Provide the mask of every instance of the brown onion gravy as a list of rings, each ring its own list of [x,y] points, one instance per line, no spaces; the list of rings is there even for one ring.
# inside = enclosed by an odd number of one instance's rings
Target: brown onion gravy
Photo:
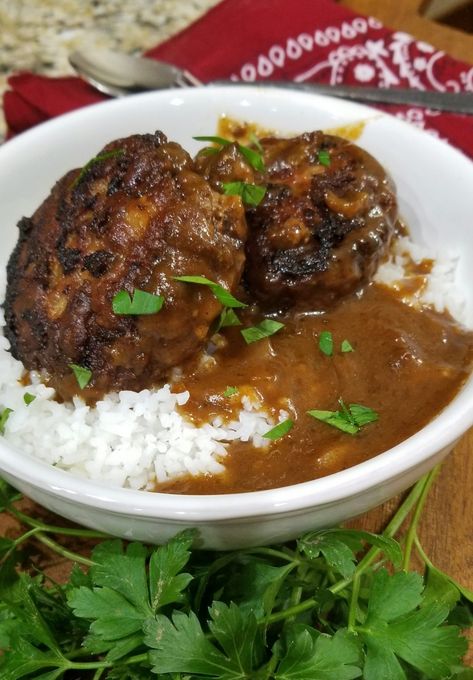
[[[229,444],[227,456],[223,460],[226,472],[212,476],[182,477],[156,487],[157,491],[192,494],[228,493],[267,489],[306,481],[345,469],[370,458],[404,440],[425,425],[450,402],[468,376],[473,358],[473,334],[462,329],[447,315],[440,315],[427,309],[419,311],[401,302],[396,292],[372,283],[363,293],[345,300],[334,309],[323,314],[303,315],[295,313],[280,318],[286,326],[272,337],[247,345],[238,328],[224,329],[222,346],[215,351],[212,361],[188,367],[175,389],[187,388],[192,396],[181,412],[197,424],[220,416],[230,421],[241,407],[241,394],[257,395],[263,406],[277,423],[280,408],[288,411],[295,424],[290,433],[262,449],[240,442]],[[362,428],[358,435],[349,435],[312,418],[305,413],[310,409],[337,410],[340,396],[347,403],[360,403],[379,412],[379,420]],[[333,357],[324,356],[318,346],[318,336],[322,330],[332,331],[334,342]],[[252,307],[241,315],[244,326],[254,325],[262,319],[264,314]],[[353,345],[354,352],[342,353],[339,346],[345,338]],[[222,396],[228,386],[236,386],[240,393],[231,397]]]

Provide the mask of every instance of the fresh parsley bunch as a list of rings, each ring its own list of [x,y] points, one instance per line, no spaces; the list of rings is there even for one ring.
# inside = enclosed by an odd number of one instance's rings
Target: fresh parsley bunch
[[[121,680],[198,680],[352,680],[440,680],[448,678],[471,679],[473,674],[461,661],[468,645],[460,630],[471,625],[473,594],[431,565],[420,544],[416,530],[420,512],[436,472],[417,482],[382,535],[340,528],[308,533],[295,542],[271,548],[263,547],[218,554],[191,550],[197,534],[186,530],[159,548],[113,540],[101,540],[88,557],[73,554],[50,537],[52,533],[87,538],[101,537],[94,531],[47,525],[22,513],[15,505],[19,495],[4,482],[0,482],[0,507],[30,528],[16,540],[0,538],[0,650],[0,680],[79,678]],[[45,575],[25,568],[24,546],[35,539],[76,562],[66,585],[53,584]],[[425,577],[408,571],[412,549],[416,548],[426,564]],[[393,538],[412,510],[412,519],[402,545]]]

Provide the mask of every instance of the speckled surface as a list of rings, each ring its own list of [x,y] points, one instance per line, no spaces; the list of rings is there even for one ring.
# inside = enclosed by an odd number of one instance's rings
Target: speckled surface
[[[8,76],[15,71],[26,70],[49,75],[64,75],[73,72],[67,60],[68,54],[76,49],[99,46],[130,53],[136,53],[154,46],[185,27],[218,2],[218,0],[0,0],[0,96],[6,88]],[[3,112],[0,111],[0,137],[5,132]]]

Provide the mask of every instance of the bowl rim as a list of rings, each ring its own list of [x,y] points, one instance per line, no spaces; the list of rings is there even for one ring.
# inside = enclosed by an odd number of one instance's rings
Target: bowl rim
[[[473,424],[473,373],[449,404],[418,432],[390,449],[368,460],[336,473],[302,483],[266,490],[227,494],[191,495],[145,491],[111,486],[61,470],[0,440],[0,470],[24,484],[37,488],[50,495],[62,497],[80,505],[104,510],[114,514],[130,514],[152,519],[171,520],[177,523],[202,523],[247,520],[264,516],[302,512],[307,509],[330,505],[364,493],[369,489],[386,483],[424,465],[437,453],[452,446]],[[35,127],[10,141],[0,151],[0,157],[12,153],[47,128],[63,124],[75,119],[93,117],[98,107],[119,108],[124,100],[111,100],[73,111]],[[291,97],[311,98],[327,108],[335,106],[342,114],[346,112],[350,115],[355,111],[362,118],[378,117],[391,119],[425,140],[426,133],[386,113],[370,107],[321,95],[291,90]],[[288,94],[284,88],[268,87],[262,86],[205,86],[205,90],[223,94],[259,96],[263,93]],[[166,90],[132,96],[141,99],[165,97],[171,94],[191,99],[202,95],[202,87],[186,90]],[[472,172],[473,165],[463,153],[443,141],[431,137],[432,142],[440,145]]]

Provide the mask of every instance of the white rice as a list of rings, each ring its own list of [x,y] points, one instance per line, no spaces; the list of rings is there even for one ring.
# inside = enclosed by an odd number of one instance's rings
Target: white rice
[[[5,439],[17,449],[74,474],[112,485],[141,489],[151,488],[155,482],[163,482],[186,474],[219,473],[223,471],[227,444],[235,440],[252,442],[255,447],[268,446],[268,441],[261,436],[277,423],[257,399],[242,397],[238,420],[226,423],[218,416],[210,423],[197,428],[176,411],[176,406],[185,404],[189,398],[189,392],[172,393],[169,384],[157,390],[125,391],[108,395],[92,408],[76,397],[72,404],[61,404],[54,401],[55,391],[42,384],[38,375],[33,375],[33,384],[25,387],[19,381],[23,371],[23,365],[10,356],[7,339],[0,334],[0,409],[7,407],[12,410],[5,427]],[[435,263],[423,289],[407,302],[430,305],[438,311],[448,310],[458,321],[463,319],[463,302],[454,281],[457,258],[451,255],[435,253],[402,237],[397,243],[389,260],[380,267],[375,280],[396,287],[405,282],[405,268],[409,261],[420,262],[424,259],[434,259]],[[0,300],[4,297],[5,281],[3,273],[0,283]],[[36,398],[27,406],[23,400],[27,392]],[[278,422],[285,420],[289,414],[280,410]],[[5,323],[0,312],[0,326]]]
[[[388,261],[380,266],[375,277],[375,281],[403,290],[411,278],[419,278],[418,274],[408,275],[405,268],[412,262],[418,264],[425,260],[433,260],[433,265],[431,270],[425,278],[425,284],[417,289],[413,295],[404,295],[404,302],[418,306],[429,306],[439,312],[448,311],[457,321],[464,323],[466,318],[465,309],[465,300],[458,289],[455,279],[459,255],[451,252],[434,251],[426,246],[412,242],[409,237],[401,237],[395,241]]]

